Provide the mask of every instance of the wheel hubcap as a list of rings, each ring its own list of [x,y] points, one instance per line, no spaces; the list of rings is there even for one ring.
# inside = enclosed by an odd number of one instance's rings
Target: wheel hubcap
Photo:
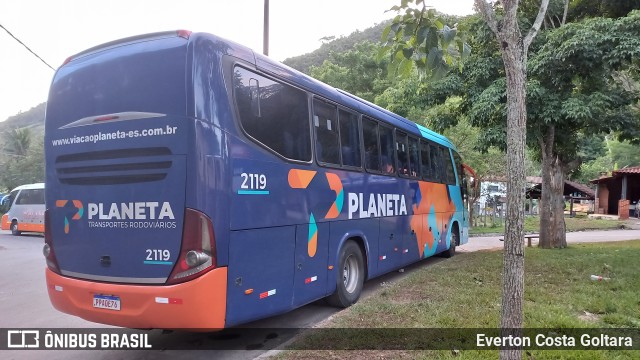
[[[359,270],[356,258],[352,255],[349,255],[344,263],[343,272],[343,281],[346,292],[353,293],[357,286],[359,275]]]

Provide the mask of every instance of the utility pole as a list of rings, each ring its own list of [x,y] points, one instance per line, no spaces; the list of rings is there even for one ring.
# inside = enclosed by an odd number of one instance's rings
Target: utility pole
[[[269,0],[264,0],[264,19],[263,40],[263,54],[268,57],[269,49]]]

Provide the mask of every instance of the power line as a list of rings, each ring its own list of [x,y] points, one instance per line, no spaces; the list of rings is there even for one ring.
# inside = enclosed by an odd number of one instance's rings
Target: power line
[[[30,52],[39,59],[47,66],[53,70],[55,71],[55,69],[51,66],[44,60],[20,40],[14,36],[11,32],[2,25],[0,23],[0,28],[2,28],[4,30],[13,38],[23,46]]]

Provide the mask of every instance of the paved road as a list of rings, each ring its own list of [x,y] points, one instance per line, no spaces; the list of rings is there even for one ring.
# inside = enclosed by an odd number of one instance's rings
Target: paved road
[[[233,344],[238,350],[142,351],[6,351],[0,353],[1,359],[57,359],[64,360],[92,358],[101,359],[196,359],[200,358],[239,359],[251,359],[268,354],[269,350],[290,339],[292,334],[285,332],[273,332],[273,328],[303,328],[312,326],[338,312],[338,310],[320,303],[314,303],[288,313],[246,325],[252,328],[265,328],[265,333],[258,333],[248,337],[233,329],[217,334],[179,333],[164,333],[159,330],[149,331],[149,338],[162,341],[166,346],[187,344],[195,348],[215,345],[216,343]],[[0,231],[0,328],[109,328],[109,326],[92,323],[59,312],[52,307],[47,296],[44,275],[45,262],[42,254],[43,238],[39,236],[29,236],[13,237],[6,231]],[[568,242],[616,241],[634,239],[640,239],[640,230],[616,230],[612,231],[594,231],[568,234]],[[430,258],[408,267],[402,272],[395,272],[368,282],[365,286],[363,297],[374,295],[382,286],[399,280],[407,274],[445,260],[440,258]],[[500,249],[503,245],[498,236],[471,238],[468,244],[459,247],[459,252],[469,252],[484,249]]]
[[[291,339],[294,333],[286,328],[298,329],[311,327],[337,313],[338,309],[328,306],[321,302],[316,302],[285,314],[247,324],[243,327],[252,329],[250,333],[235,329],[229,329],[219,333],[192,333],[178,332],[168,333],[157,330],[148,331],[149,337],[154,343],[159,342],[168,347],[213,348],[217,350],[162,351],[112,350],[97,351],[85,350],[63,351],[45,351],[23,350],[0,351],[0,359],[25,359],[70,360],[91,358],[100,359],[212,359],[253,359]],[[109,326],[88,322],[79,318],[58,312],[49,302],[44,275],[45,263],[42,253],[43,237],[38,235],[11,236],[9,231],[0,231],[0,328],[16,329],[89,328],[114,328]],[[363,298],[375,294],[380,287],[399,280],[406,274],[421,268],[445,260],[441,258],[431,258],[406,268],[401,272],[394,272],[366,283],[364,289]],[[231,348],[240,350],[227,350]]]
[[[594,231],[572,232],[567,233],[567,242],[570,246],[572,243],[595,242],[618,241],[640,239],[640,230],[601,230],[599,231]],[[499,240],[503,236],[499,236],[471,237],[468,243],[460,247],[458,251],[465,252],[492,249],[498,249],[503,248],[503,242]],[[536,246],[537,242],[534,238],[532,245]]]

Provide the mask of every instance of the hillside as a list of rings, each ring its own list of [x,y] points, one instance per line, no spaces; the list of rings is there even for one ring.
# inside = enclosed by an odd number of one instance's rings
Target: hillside
[[[295,69],[304,73],[309,74],[309,70],[311,66],[319,66],[323,63],[325,59],[328,59],[331,52],[344,52],[353,48],[358,43],[365,41],[376,43],[380,42],[383,30],[392,20],[386,21],[375,25],[362,31],[356,31],[348,36],[334,39],[324,44],[319,48],[313,52],[290,58],[284,60],[283,63]]]
[[[6,120],[0,122],[0,133],[3,133],[11,129],[28,127],[32,129],[32,132],[44,132],[44,119],[45,117],[46,101],[26,111],[10,117]]]

